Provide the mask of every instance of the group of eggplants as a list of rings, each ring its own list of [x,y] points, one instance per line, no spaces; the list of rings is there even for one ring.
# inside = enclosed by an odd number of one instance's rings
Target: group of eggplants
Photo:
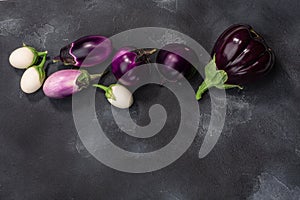
[[[91,67],[102,63],[110,57],[112,50],[112,42],[106,37],[93,35],[83,37],[62,48],[59,55],[53,59],[53,62],[61,62],[65,65],[73,65],[81,69],[66,69],[55,72],[47,78],[44,68],[48,51],[39,52],[32,47],[26,45],[13,51],[9,57],[9,61],[12,66],[19,69],[26,69],[21,79],[20,84],[22,90],[26,93],[33,93],[43,86],[43,91],[45,95],[51,98],[63,98],[78,92],[91,85],[103,90],[108,101],[113,105],[119,108],[129,108],[133,102],[133,98],[131,92],[125,87],[136,84],[145,76],[149,75],[152,71],[147,67],[144,72],[139,74],[133,69],[143,64],[149,63],[151,54],[157,53],[156,59],[156,63],[163,64],[163,68],[156,68],[164,80],[173,82],[178,81],[183,77],[192,77],[195,71],[195,67],[188,60],[197,60],[197,55],[192,49],[185,45],[176,43],[169,44],[161,49],[137,49],[133,47],[124,47],[118,50],[113,57],[111,64],[111,71],[116,78],[122,84],[114,84],[107,86],[92,83],[99,78],[105,73],[97,74],[90,74],[82,68]],[[275,58],[273,51],[269,48],[265,41],[250,25],[238,24],[230,27],[223,32],[217,40],[211,53],[212,59],[204,68],[205,74],[205,79],[200,85],[195,95],[197,100],[201,99],[204,92],[212,87],[223,89],[236,88],[242,89],[243,85],[256,80],[266,75],[272,68],[274,64]]]

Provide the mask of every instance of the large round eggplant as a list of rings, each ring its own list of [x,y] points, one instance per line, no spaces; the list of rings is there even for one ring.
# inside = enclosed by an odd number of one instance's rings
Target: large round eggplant
[[[67,45],[60,50],[60,55],[54,58],[53,62],[61,61],[66,65],[72,65],[80,67],[87,67],[94,66],[101,63],[107,59],[110,55],[112,51],[112,46],[111,42],[108,38],[101,36],[96,35],[92,35],[90,36],[86,36],[79,39]]]
[[[237,87],[241,89],[244,84],[251,82],[267,74],[273,67],[275,59],[274,53],[266,43],[262,36],[255,31],[250,25],[233,25],[223,32],[216,42],[212,53],[213,59],[205,68],[205,81],[200,85],[196,95],[196,99],[199,100],[204,92],[211,87],[215,87],[225,89],[233,88]]]

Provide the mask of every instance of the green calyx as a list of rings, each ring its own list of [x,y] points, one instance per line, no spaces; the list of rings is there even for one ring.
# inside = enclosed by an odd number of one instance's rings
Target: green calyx
[[[40,57],[47,55],[48,52],[46,51],[42,52],[38,52],[35,48],[28,46],[24,43],[23,42],[23,47],[25,47],[29,49],[34,55],[34,57],[30,66],[27,67],[29,67],[34,65],[37,64],[38,61]]]
[[[84,88],[87,88],[90,84],[91,81],[96,80],[103,76],[106,72],[105,72],[98,74],[89,74],[88,71],[84,70],[80,70],[81,72],[81,73],[78,77],[76,81],[76,85],[78,86],[80,90]]]
[[[45,54],[44,53],[43,58],[40,64],[36,66],[33,66],[37,71],[39,75],[40,82],[43,83],[45,79],[46,75],[44,68],[44,67],[46,60],[47,54]]]
[[[205,66],[205,79],[201,85],[199,87],[196,93],[196,98],[197,100],[201,99],[202,96],[204,92],[206,92],[209,88],[214,87],[216,87],[220,89],[225,89],[236,88],[243,89],[240,85],[225,84],[228,79],[227,73],[223,70],[217,70],[216,64],[215,61],[215,55],[212,60]]]
[[[76,81],[76,85],[78,86],[80,90],[84,88],[87,88],[89,86],[91,78],[90,77],[90,73],[89,75],[88,71],[84,70],[80,70],[81,74],[78,77]]]
[[[116,100],[116,99],[112,91],[112,87],[116,84],[113,84],[108,87],[103,85],[97,84],[93,84],[93,86],[101,89],[104,91],[105,91],[105,95],[107,99],[111,99]]]

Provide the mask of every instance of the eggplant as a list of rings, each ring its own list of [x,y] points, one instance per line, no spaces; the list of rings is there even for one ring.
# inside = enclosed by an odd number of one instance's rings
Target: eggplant
[[[32,66],[26,69],[21,78],[20,82],[20,86],[23,92],[29,94],[36,92],[43,84],[44,81],[46,76],[46,73],[44,69],[45,62],[46,62],[47,52],[45,52],[46,54],[42,56],[44,57],[43,58],[40,64]]]
[[[109,57],[112,51],[112,46],[111,42],[108,38],[101,36],[95,35],[91,35],[89,36],[85,36],[67,45],[60,50],[60,55],[55,57],[52,62],[56,62],[60,61],[64,63],[66,65],[71,65],[81,67],[89,67],[94,66],[103,62]]]
[[[252,82],[268,74],[274,65],[275,59],[274,53],[266,43],[262,36],[255,31],[250,25],[237,24],[230,27],[222,33],[215,43],[212,53],[213,59],[205,66],[205,79],[201,85],[200,85],[196,94],[196,99],[199,100],[204,92],[211,87],[216,87],[221,89],[238,88],[242,89],[242,85]]]
[[[23,47],[18,48],[13,51],[10,55],[9,58],[9,62],[14,68],[21,69],[25,69],[34,65],[39,61],[39,58],[45,56],[43,55],[47,55],[47,51],[42,52],[38,52],[35,48],[28,46],[27,45],[23,43]]]
[[[165,46],[161,49],[159,51],[156,59],[156,63],[162,64],[166,67],[161,67],[157,68],[160,73],[166,80],[171,82],[175,82],[179,80],[183,77],[190,78],[195,74],[196,70],[194,67],[188,60],[195,62],[199,61],[198,60],[197,56],[193,49],[184,44],[174,43],[172,43]]]
[[[61,70],[54,73],[49,76],[46,80],[43,86],[43,90],[45,95],[51,98],[55,98],[58,99],[66,97],[78,92],[85,88],[89,86],[91,81],[95,79],[99,78],[104,74],[95,74],[91,75],[85,70],[65,69],[67,70]]]
[[[133,98],[132,94],[127,88],[120,84],[112,84],[109,86],[108,87],[103,85],[98,84],[94,84],[93,86],[102,89],[105,93],[106,99],[107,99],[109,103],[116,107],[123,109],[128,108],[133,104]]]
[[[125,85],[130,86],[138,84],[141,80],[148,76],[150,72],[150,68],[145,68],[144,72],[140,70],[135,70],[133,69],[139,66],[150,62],[149,57],[151,55],[157,51],[156,49],[137,49],[133,47],[121,47],[116,53],[113,58],[111,65],[112,72],[116,78],[121,83]]]

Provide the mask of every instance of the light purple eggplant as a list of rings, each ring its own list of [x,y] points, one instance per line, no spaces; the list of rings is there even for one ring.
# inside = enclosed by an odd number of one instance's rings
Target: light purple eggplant
[[[85,88],[89,86],[91,81],[95,79],[99,78],[104,74],[92,74],[94,75],[89,74],[86,70],[81,70],[68,69],[64,70],[61,70],[54,73],[49,76],[46,80],[43,86],[43,90],[46,96],[58,99],[66,97],[78,92]]]
[[[85,36],[67,45],[60,50],[60,55],[54,58],[53,61],[54,62],[62,61],[65,65],[72,65],[80,67],[89,67],[94,66],[103,62],[109,57],[112,51],[112,45],[111,41],[107,38],[102,36],[95,35],[91,35],[89,36]]]

